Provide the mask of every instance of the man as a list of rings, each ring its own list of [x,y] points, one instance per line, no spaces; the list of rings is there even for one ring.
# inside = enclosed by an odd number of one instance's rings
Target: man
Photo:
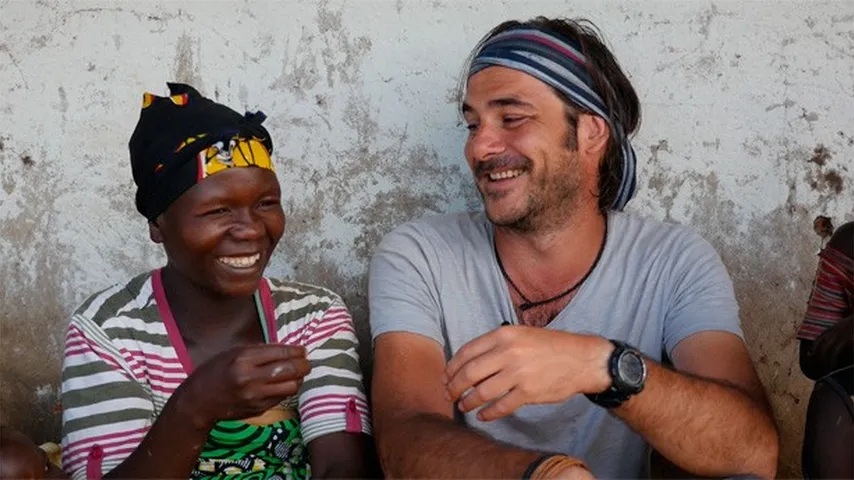
[[[802,455],[802,466],[806,478],[851,478],[854,474],[854,462],[851,452],[854,447],[854,388],[852,384],[852,370],[854,363],[854,221],[838,227],[820,253],[817,271],[804,320],[797,334],[800,344],[800,366],[803,373],[816,382],[808,406]]]
[[[677,465],[695,474],[775,476],[778,448],[776,428],[743,340],[732,286],[718,255],[708,243],[686,229],[619,212],[635,191],[635,157],[628,140],[640,121],[639,103],[632,86],[593,29],[579,22],[539,18],[526,22],[505,22],[490,32],[475,49],[467,74],[462,111],[470,131],[464,152],[483,199],[485,211],[443,216],[403,225],[383,239],[372,261],[369,294],[375,353],[373,395],[376,437],[384,469],[390,477],[585,478],[581,458],[595,475],[610,478],[636,477],[641,473],[648,444]],[[662,365],[666,356],[676,370]]]

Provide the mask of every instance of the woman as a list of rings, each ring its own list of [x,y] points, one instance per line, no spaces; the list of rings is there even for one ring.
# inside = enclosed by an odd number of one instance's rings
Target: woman
[[[804,320],[797,334],[800,344],[800,368],[805,375],[816,382],[808,404],[802,453],[802,465],[804,478],[854,478],[854,472],[854,412],[854,303],[854,222],[848,222],[837,229],[819,255],[819,263]]]
[[[188,85],[170,84],[169,98],[145,94],[140,119],[129,143],[138,210],[148,219],[151,240],[162,245],[168,261],[164,267],[89,297],[74,314],[68,329],[63,370],[63,468],[72,478],[92,477],[251,478],[365,477],[370,421],[356,352],[357,342],[351,317],[339,296],[321,287],[263,278],[262,274],[284,230],[285,220],[280,200],[280,189],[270,156],[272,145],[261,113],[243,115],[205,98]]]

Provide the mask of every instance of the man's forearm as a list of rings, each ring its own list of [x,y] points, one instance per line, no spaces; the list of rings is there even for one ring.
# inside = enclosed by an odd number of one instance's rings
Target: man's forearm
[[[756,475],[765,478],[772,478],[776,471],[778,440],[775,424],[764,399],[752,398],[738,388],[673,371],[648,360],[649,372],[645,389],[616,410],[615,414],[637,431],[659,452],[676,465],[695,474],[706,476]]]
[[[383,431],[378,433],[380,458],[386,476],[393,478],[521,478],[526,469],[541,453],[518,449],[498,443],[466,427],[456,424],[450,419],[437,415],[423,415],[389,418],[380,427]]]

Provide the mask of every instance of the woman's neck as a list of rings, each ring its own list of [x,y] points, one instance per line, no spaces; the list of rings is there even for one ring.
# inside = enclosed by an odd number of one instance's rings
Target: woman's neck
[[[163,288],[172,314],[183,338],[187,344],[217,344],[237,339],[243,333],[256,330],[259,319],[255,302],[253,296],[241,297],[231,297],[218,294],[200,286],[168,265],[161,270]]]

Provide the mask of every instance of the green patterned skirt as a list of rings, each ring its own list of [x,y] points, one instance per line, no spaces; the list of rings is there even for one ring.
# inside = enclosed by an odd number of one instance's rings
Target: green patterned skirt
[[[293,418],[265,426],[256,426],[237,421],[219,421],[210,434],[194,470],[190,476],[194,479],[274,480],[305,480],[311,477],[308,452],[302,440],[299,419]]]

